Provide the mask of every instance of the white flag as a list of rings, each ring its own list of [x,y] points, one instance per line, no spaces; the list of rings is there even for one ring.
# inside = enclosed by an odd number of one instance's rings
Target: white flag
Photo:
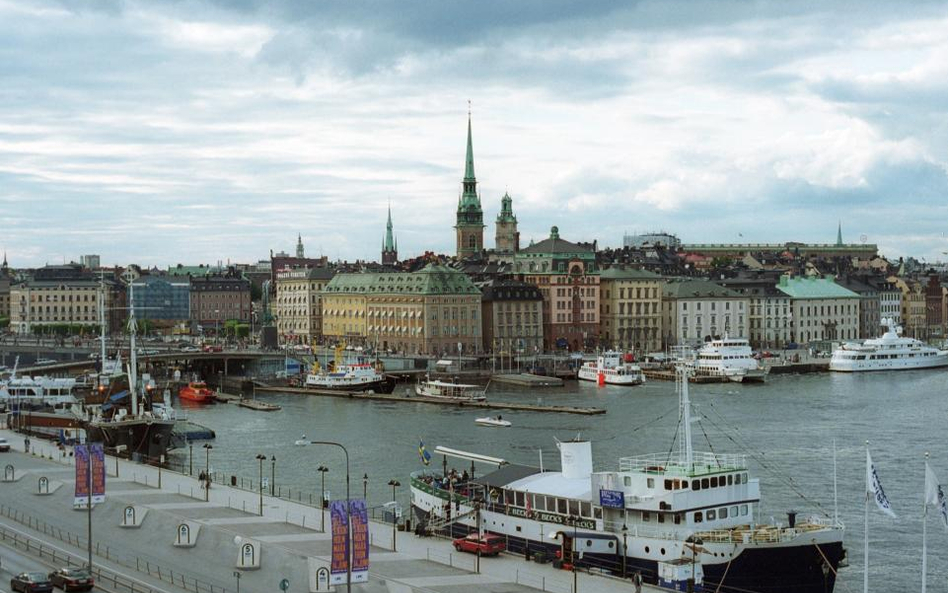
[[[868,449],[867,450],[867,492],[873,496],[879,509],[894,518],[896,517],[886,496],[883,489],[877,473],[872,462]]]
[[[948,501],[943,489],[927,461],[925,471],[926,475],[925,482],[925,504],[933,506],[938,509],[941,514],[944,525],[948,528]]]

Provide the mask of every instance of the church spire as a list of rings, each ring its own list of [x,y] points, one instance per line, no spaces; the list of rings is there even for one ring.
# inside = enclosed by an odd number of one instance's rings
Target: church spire
[[[841,221],[839,221],[838,226],[838,231],[836,245],[838,246],[842,246],[843,242],[841,230]]]
[[[296,258],[304,258],[304,248],[301,237],[301,234],[298,234],[298,241],[296,247]]]
[[[391,209],[389,204],[388,211],[384,249],[386,251],[394,251],[393,227],[391,215]]]
[[[466,162],[464,181],[469,181],[474,182],[476,181],[474,169],[472,134],[471,113],[469,108],[468,128],[467,133]]]

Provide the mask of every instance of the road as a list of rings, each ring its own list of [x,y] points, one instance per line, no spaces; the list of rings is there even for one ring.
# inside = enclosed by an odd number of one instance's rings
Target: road
[[[0,543],[0,580],[0,593],[12,593],[10,586],[10,581],[13,576],[22,572],[33,571],[48,573],[59,567],[46,560],[41,560],[20,550],[16,550],[4,543]],[[97,593],[109,593],[107,589],[102,589],[97,586],[92,590]]]

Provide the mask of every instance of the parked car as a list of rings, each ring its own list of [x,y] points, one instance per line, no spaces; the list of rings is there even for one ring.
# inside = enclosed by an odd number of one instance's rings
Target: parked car
[[[486,533],[482,535],[474,533],[465,537],[454,539],[453,544],[455,549],[460,552],[481,553],[481,555],[496,555],[505,550],[505,541],[500,535]]]
[[[48,577],[54,587],[58,587],[64,591],[88,591],[92,589],[94,585],[94,580],[90,572],[84,568],[64,567],[54,572],[50,573]]]
[[[180,350],[182,352],[192,353],[196,353],[201,351],[201,349],[195,346],[191,345],[188,345],[181,347]]]
[[[221,345],[208,344],[203,346],[203,352],[207,353],[216,352],[222,352],[223,348]]]
[[[15,592],[20,591],[24,593],[51,593],[53,590],[53,586],[46,574],[39,572],[24,572],[13,577],[10,582],[11,590]]]
[[[10,446],[9,442],[6,438],[0,437],[0,452],[9,452],[10,450]]]
[[[47,358],[37,358],[34,364],[36,366],[43,366],[57,364],[59,361],[55,359]]]

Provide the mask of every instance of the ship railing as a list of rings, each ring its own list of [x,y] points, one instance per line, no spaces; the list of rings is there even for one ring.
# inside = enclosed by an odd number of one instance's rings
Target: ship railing
[[[657,453],[631,457],[619,458],[619,472],[639,472],[668,475],[690,476],[723,472],[728,471],[742,471],[747,469],[746,456],[741,454],[721,454],[709,452],[694,452],[690,465],[684,456],[676,453]]]
[[[636,525],[627,525],[619,521],[604,521],[603,526],[605,531],[615,534],[621,537],[623,525],[627,528],[626,533],[627,537],[643,537],[657,539],[677,541],[681,540],[685,536],[682,531],[654,526]]]
[[[779,543],[791,541],[806,533],[817,531],[840,530],[844,528],[840,522],[830,519],[806,518],[797,522],[793,528],[779,524],[765,525],[742,525],[731,528],[696,532],[695,537],[701,538],[704,542],[721,543]]]

